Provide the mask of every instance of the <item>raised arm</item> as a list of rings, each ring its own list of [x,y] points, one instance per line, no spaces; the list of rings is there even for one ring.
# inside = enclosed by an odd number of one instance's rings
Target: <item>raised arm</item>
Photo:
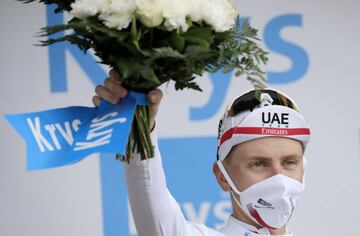
[[[188,222],[183,215],[179,205],[170,193],[167,187],[156,135],[156,129],[151,134],[152,142],[155,148],[155,157],[141,162],[139,155],[135,154],[134,158],[125,166],[130,206],[132,211],[136,228],[140,236],[218,236],[223,235],[218,232],[208,228],[206,226]],[[127,91],[116,80],[117,73],[114,71],[109,71],[110,78],[105,80],[104,86],[99,86],[95,89],[98,96],[94,96],[93,100],[94,104],[98,106],[102,98],[115,104],[127,95]],[[150,105],[150,112],[151,128],[155,124],[154,120],[162,97],[162,92],[159,90],[154,90],[149,93],[148,98]]]
[[[126,175],[130,205],[131,207],[136,227],[140,236],[163,236],[167,235],[169,236],[202,235],[200,234],[195,234],[194,229],[189,229],[189,224],[185,219],[178,204],[169,192],[167,187],[164,173],[161,162],[161,158],[158,147],[156,135],[156,131],[152,131],[152,141],[155,147],[155,157],[145,161],[140,161],[140,156],[136,156],[131,160],[130,164],[126,166]]]

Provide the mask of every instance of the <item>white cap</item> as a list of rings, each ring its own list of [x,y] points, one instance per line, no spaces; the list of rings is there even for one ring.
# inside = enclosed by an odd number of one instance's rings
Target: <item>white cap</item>
[[[252,109],[241,112],[233,116],[229,114],[229,109],[227,109],[219,124],[218,143],[218,159],[221,161],[225,159],[231,150],[233,146],[248,141],[259,138],[274,136],[279,137],[286,137],[300,141],[303,144],[304,148],[310,139],[310,129],[308,124],[302,115],[294,109],[281,105],[273,105],[273,99],[266,91],[267,90],[271,90],[280,94],[278,91],[270,89],[264,89],[266,90],[261,92],[260,99],[260,104]],[[296,107],[295,103],[287,96],[281,94],[284,96]]]

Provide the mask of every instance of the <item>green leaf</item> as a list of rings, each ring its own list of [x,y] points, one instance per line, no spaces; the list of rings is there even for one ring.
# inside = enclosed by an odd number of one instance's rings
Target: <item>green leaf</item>
[[[190,45],[186,47],[185,52],[185,56],[191,60],[203,60],[206,58],[208,58],[214,55],[213,50],[212,52],[209,48],[205,48],[197,45]]]
[[[170,33],[169,41],[170,45],[175,49],[180,52],[183,52],[185,47],[185,38],[181,36],[178,32],[174,31]]]
[[[39,0],[40,3],[49,4],[56,4],[57,6],[56,10],[55,8],[55,13],[60,13],[64,11],[70,11],[71,9],[71,3],[72,3],[76,0]],[[17,0],[24,3],[30,3],[35,1],[37,0]]]
[[[127,58],[122,58],[111,56],[113,57],[111,61],[116,61],[115,66],[116,64],[116,67],[121,74],[124,79],[134,76],[138,73],[138,66],[137,62],[133,59]]]
[[[78,30],[85,29],[87,33],[91,33],[92,32],[97,34],[100,33],[106,38],[115,40],[119,42],[123,42],[130,37],[130,33],[125,31],[120,31],[116,29],[112,28],[106,28],[104,24],[100,23],[97,17],[92,17],[82,21],[80,20],[75,18],[70,21],[69,24],[74,30]]]
[[[238,67],[235,73],[235,76],[237,77],[241,77],[239,76],[243,75],[244,71],[243,68],[240,67],[239,69]]]
[[[180,81],[176,81],[175,84],[175,89],[178,90],[182,90],[186,88],[188,88],[196,90],[202,92],[201,88],[194,82],[188,82]]]
[[[140,67],[139,65],[139,71],[142,77],[145,79],[154,83],[155,87],[161,84],[160,80],[159,80],[154,71],[154,69],[149,66],[145,65],[141,65]]]
[[[40,46],[47,46],[60,42],[67,41],[78,46],[85,54],[86,52],[86,51],[94,46],[92,43],[84,39],[79,38],[77,35],[73,34],[74,35],[66,35],[63,37],[55,38],[51,38],[47,40],[40,41],[39,47]]]
[[[173,49],[169,47],[163,47],[161,48],[157,48],[153,49],[154,53],[153,55],[157,57],[159,57],[166,58],[164,57],[176,58],[183,59],[184,57],[184,55]]]
[[[159,59],[175,59],[184,60],[185,58],[185,56],[177,51],[173,49],[170,47],[164,47],[162,48],[156,48],[152,50],[151,55],[149,58],[144,61],[145,64],[150,65],[154,63],[154,61],[158,60]]]
[[[208,27],[202,28],[195,26],[193,26],[186,32],[182,35],[188,43],[195,44],[199,45],[206,48],[209,48],[210,46],[214,41],[211,28]]]
[[[198,91],[203,92],[203,90],[198,86],[199,85],[194,82],[190,82],[187,84],[187,88],[193,89]]]
[[[67,30],[72,28],[71,25],[53,25],[55,26],[50,26],[41,28],[39,34],[38,32],[37,36],[42,37],[48,36],[59,32]]]

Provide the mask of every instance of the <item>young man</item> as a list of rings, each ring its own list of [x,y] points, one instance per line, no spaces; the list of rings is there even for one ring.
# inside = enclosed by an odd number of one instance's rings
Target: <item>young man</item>
[[[152,140],[155,147],[155,157],[145,161],[140,161],[140,157],[136,153],[133,160],[125,167],[128,187],[129,199],[136,227],[140,236],[241,236],[264,235],[291,235],[286,226],[296,206],[298,200],[303,190],[304,168],[305,162],[303,153],[310,136],[310,130],[307,123],[292,100],[277,91],[265,89],[260,91],[260,100],[255,91],[251,91],[237,98],[226,111],[219,124],[218,147],[218,160],[214,163],[213,170],[218,183],[224,191],[230,192],[233,211],[226,224],[220,231],[215,230],[202,225],[187,221],[184,217],[178,204],[167,189],[166,183],[156,136],[156,128],[152,132]],[[115,104],[127,95],[127,91],[117,80],[118,74],[112,70],[109,78],[105,80],[104,86],[97,86],[93,101],[96,106],[104,99]],[[152,90],[148,96],[151,112],[151,127],[155,127],[155,119],[162,95],[161,90]]]

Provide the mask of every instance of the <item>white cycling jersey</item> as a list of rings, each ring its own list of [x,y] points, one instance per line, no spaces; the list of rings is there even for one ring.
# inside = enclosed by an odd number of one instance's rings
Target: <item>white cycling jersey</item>
[[[158,146],[156,131],[155,129],[151,135],[153,145],[155,146],[155,157],[149,160],[141,161],[139,155],[135,154],[135,156],[126,167],[126,175],[129,198],[131,208],[136,228],[139,236],[246,236],[271,235],[267,229],[258,229],[253,226],[242,222],[230,216],[224,227],[218,231],[208,227],[203,224],[194,223],[186,220],[181,210],[179,205],[168,190],[164,173],[161,161],[161,157]],[[289,232],[286,236],[292,236]]]

